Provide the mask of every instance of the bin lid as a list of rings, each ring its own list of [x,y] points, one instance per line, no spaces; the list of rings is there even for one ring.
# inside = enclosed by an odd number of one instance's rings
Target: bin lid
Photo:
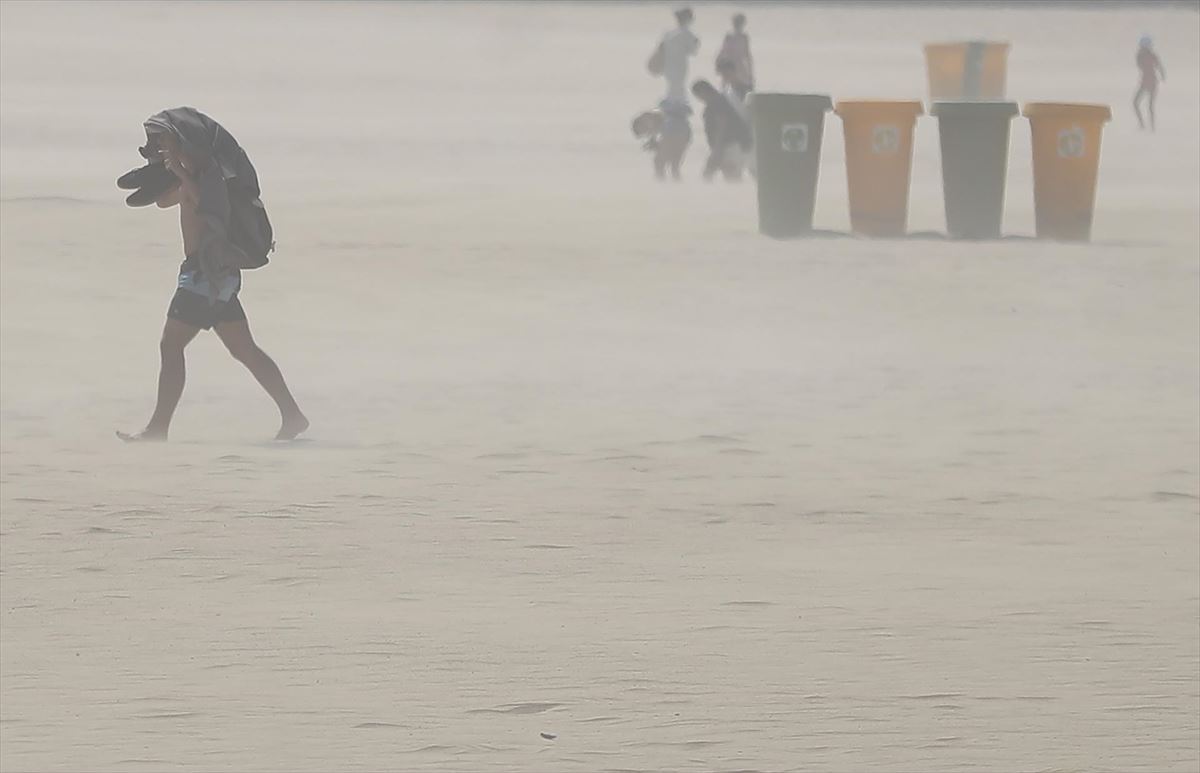
[[[1006,49],[1010,48],[1011,44],[1006,41],[972,40],[967,41],[955,41],[928,43],[924,45],[924,49],[928,51],[932,49],[942,49],[975,45],[987,47],[996,47]]]
[[[1018,106],[1015,102],[1005,101],[937,101],[932,104],[929,112],[930,116],[981,119],[1010,119],[1019,113]]]
[[[1108,122],[1112,116],[1110,107],[1106,105],[1075,103],[1058,103],[1037,102],[1024,104],[1023,116],[1030,118],[1043,117],[1058,117],[1086,121]]]
[[[858,116],[871,115],[913,119],[924,113],[923,104],[919,101],[875,100],[850,100],[848,101],[839,101],[834,109],[839,116],[846,117],[852,115]]]
[[[804,94],[773,92],[752,92],[747,99],[750,105],[760,102],[764,104],[787,102],[797,102],[810,109],[817,109],[824,111],[832,110],[832,100],[828,95],[814,94]]]

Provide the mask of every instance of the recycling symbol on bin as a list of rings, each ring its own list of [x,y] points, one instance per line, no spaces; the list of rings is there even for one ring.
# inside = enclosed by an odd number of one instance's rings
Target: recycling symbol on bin
[[[899,131],[896,126],[888,125],[876,125],[872,131],[872,149],[874,154],[892,154],[898,151],[900,143]]]
[[[1059,157],[1068,158],[1078,158],[1083,156],[1085,152],[1085,137],[1082,129],[1076,126],[1066,129],[1060,130],[1057,136],[1057,150]]]
[[[781,147],[785,152],[798,153],[803,153],[807,151],[808,145],[808,136],[809,128],[807,124],[784,124],[781,130]]]

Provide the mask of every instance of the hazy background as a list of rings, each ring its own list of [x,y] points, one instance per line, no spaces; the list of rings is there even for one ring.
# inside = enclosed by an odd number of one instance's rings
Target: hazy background
[[[1200,759],[1200,481],[1200,151],[1200,34],[1193,8],[746,6],[761,89],[827,93],[837,98],[925,98],[922,42],[981,37],[1011,41],[1010,97],[1110,103],[1092,245],[836,239],[777,242],[756,235],[753,185],[702,184],[703,139],[691,148],[684,185],[657,185],[627,123],[662,94],[643,64],[670,20],[671,5],[364,3],[4,3],[0,12],[0,759],[3,770],[1194,771]],[[182,103],[211,112],[255,159],[280,246],[269,267],[246,275],[243,299],[259,341],[280,363],[313,424],[309,442],[275,446],[272,404],[210,334],[189,348],[189,381],[168,446],[121,446],[111,432],[140,429],[152,409],[159,333],[181,255],[176,213],[125,208],[114,177],[137,164],[144,117]],[[936,122],[918,123],[910,228],[944,230]],[[1157,136],[1138,132],[1131,111],[1136,39],[1150,32],[1167,68]],[[827,230],[848,228],[841,124],[829,118],[815,221]],[[1028,123],[1013,121],[1006,231],[1033,233]],[[734,6],[699,5],[694,76],[708,75]]]

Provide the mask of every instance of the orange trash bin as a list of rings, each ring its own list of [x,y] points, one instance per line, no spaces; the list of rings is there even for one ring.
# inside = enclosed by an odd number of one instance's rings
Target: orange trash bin
[[[878,237],[903,236],[906,229],[913,146],[913,132],[917,116],[923,114],[922,104],[916,101],[845,101],[837,103],[835,111],[842,119],[844,131],[851,226],[855,233]]]
[[[1073,241],[1086,241],[1090,239],[1094,208],[1103,124],[1111,119],[1111,109],[1105,105],[1062,103],[1026,103],[1022,114],[1029,119],[1032,136],[1036,232],[1039,238]]]
[[[1010,44],[1002,42],[982,41],[929,44],[924,47],[929,81],[930,101],[962,101],[967,100],[1000,101],[1005,100],[1007,60]]]

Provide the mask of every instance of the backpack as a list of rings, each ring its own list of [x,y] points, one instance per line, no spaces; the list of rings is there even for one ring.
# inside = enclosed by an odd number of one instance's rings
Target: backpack
[[[235,261],[237,269],[257,269],[269,263],[268,255],[275,249],[273,230],[264,206],[260,198],[234,182],[228,186],[230,207],[229,240],[242,253]]]
[[[663,42],[660,41],[648,61],[646,66],[649,73],[654,76],[660,76],[664,74],[665,68],[665,54]]]

